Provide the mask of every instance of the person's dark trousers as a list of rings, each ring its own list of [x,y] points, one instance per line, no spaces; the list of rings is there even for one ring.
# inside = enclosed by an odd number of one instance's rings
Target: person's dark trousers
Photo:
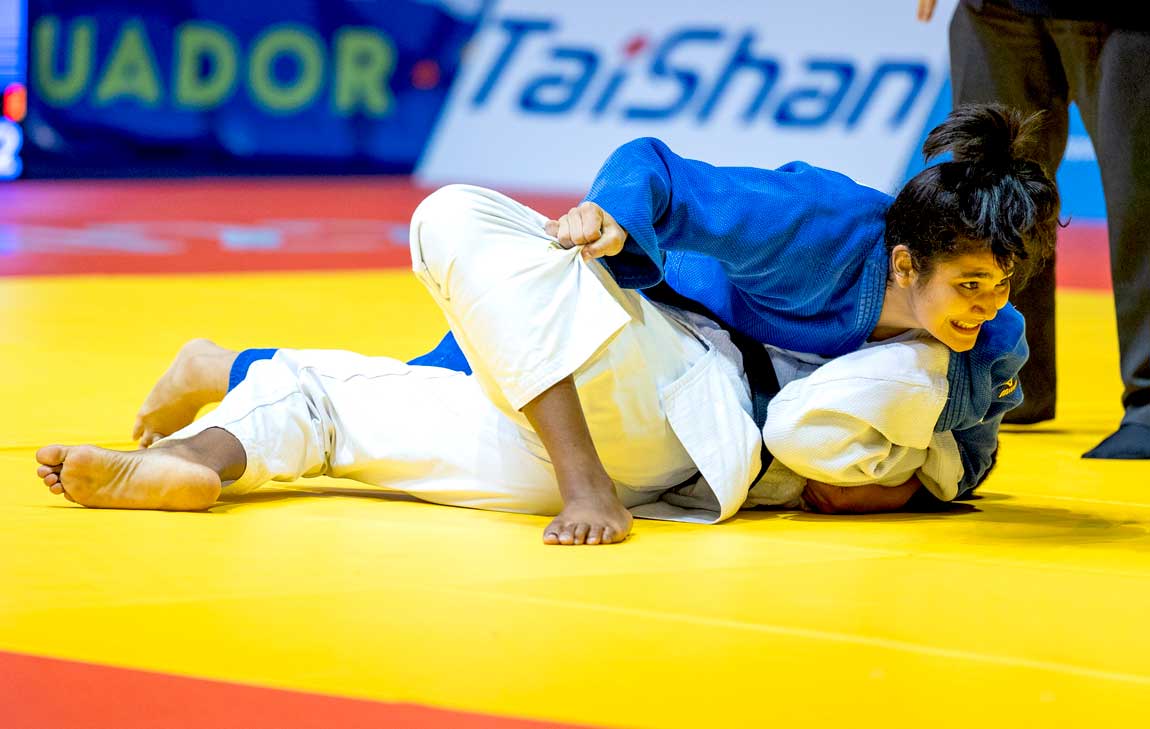
[[[992,0],[962,0],[949,26],[954,103],[999,101],[1028,111],[1045,110],[1047,119],[1039,156],[1053,174],[1066,147],[1068,103],[1076,101],[1098,156],[1107,207],[1112,276],[1117,317],[1125,415],[1120,429],[1085,456],[1107,458],[1150,458],[1150,243],[1150,75],[1150,32],[1113,28],[1105,23],[1028,17]],[[1008,415],[1007,422],[1037,422],[1053,417],[1056,391],[1053,260],[1014,301],[1026,318],[1032,357],[1020,376],[1027,397],[1024,405]]]
[[[1130,429],[1144,444],[1131,443],[1132,450],[1150,458],[1150,32],[1119,29],[1111,33],[1102,51],[1096,130],[1091,130],[1100,164],[1107,207],[1113,283],[1124,394],[1123,430]]]

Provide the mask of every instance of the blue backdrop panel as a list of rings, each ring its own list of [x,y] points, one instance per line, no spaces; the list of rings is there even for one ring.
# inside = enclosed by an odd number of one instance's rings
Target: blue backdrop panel
[[[480,12],[461,12],[460,3],[429,0],[104,0],[39,0],[30,8],[28,145],[26,175],[228,172],[410,172],[421,153],[459,67],[462,49],[474,33]]]

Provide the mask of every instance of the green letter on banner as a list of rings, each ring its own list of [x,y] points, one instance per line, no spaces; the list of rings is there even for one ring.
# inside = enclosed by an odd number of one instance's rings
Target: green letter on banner
[[[389,113],[392,99],[389,87],[390,75],[394,67],[396,53],[393,45],[387,37],[371,28],[346,27],[339,30],[335,37],[335,73],[336,85],[334,97],[335,108],[340,115],[349,116],[362,107],[367,116],[382,117]]]
[[[125,23],[111,53],[102,77],[96,89],[95,97],[96,105],[107,106],[122,97],[135,98],[144,107],[154,107],[160,102],[161,90],[152,54],[143,25],[136,19]]]
[[[181,24],[176,31],[176,69],[174,83],[176,103],[182,107],[192,109],[207,109],[217,106],[229,97],[234,90],[237,77],[237,44],[226,30],[214,24],[193,21]],[[206,76],[200,73],[204,59],[211,61],[210,71]]]
[[[308,30],[299,26],[285,24],[271,28],[264,32],[254,44],[249,61],[249,83],[256,100],[273,113],[286,114],[298,110],[312,102],[323,80],[324,57],[320,41]],[[295,80],[286,85],[279,84],[273,76],[273,66],[276,58],[282,54],[291,54],[296,57],[300,72]]]
[[[58,16],[47,15],[39,19],[34,27],[35,56],[33,86],[38,95],[53,106],[64,106],[74,102],[86,87],[91,73],[93,48],[95,39],[95,24],[93,18],[85,17],[74,19],[71,29],[71,42],[67,57],[67,72],[60,77],[55,74],[56,41],[59,35],[60,25]]]

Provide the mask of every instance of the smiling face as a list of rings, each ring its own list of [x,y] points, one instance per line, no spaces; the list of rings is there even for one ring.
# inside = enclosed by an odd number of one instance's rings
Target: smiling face
[[[935,264],[933,271],[923,275],[910,268],[908,255],[905,262],[895,255],[896,278],[906,289],[910,311],[917,324],[954,351],[963,352],[973,348],[983,324],[996,316],[998,311],[1007,303],[1010,290],[1010,273],[1001,269],[989,251],[963,254]]]

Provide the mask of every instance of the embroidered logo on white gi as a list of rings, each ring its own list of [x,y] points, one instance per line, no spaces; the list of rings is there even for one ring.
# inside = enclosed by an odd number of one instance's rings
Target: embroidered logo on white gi
[[[1008,396],[1016,390],[1018,386],[1018,382],[1016,378],[1012,378],[1003,383],[1003,389],[998,393],[998,397],[1000,398]]]

